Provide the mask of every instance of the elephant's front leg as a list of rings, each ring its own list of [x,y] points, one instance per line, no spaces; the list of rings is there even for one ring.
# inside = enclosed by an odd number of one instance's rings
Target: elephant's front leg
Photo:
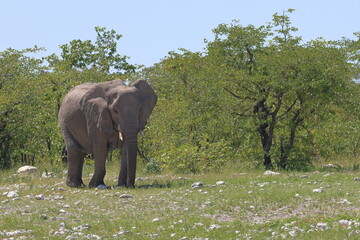
[[[94,155],[95,169],[94,174],[89,184],[89,187],[96,187],[100,185],[105,185],[104,183],[104,179],[106,172],[106,167],[105,169],[107,154],[107,146],[105,145],[103,146],[97,147],[94,151]]]
[[[122,187],[125,186],[126,186],[127,174],[127,151],[123,144],[121,155],[121,165],[119,177],[118,182],[118,186]]]

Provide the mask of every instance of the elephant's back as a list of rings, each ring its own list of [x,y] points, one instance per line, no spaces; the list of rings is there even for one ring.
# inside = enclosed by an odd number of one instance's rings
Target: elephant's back
[[[58,117],[60,124],[67,122],[68,119],[75,115],[79,115],[80,105],[81,100],[89,89],[95,84],[91,83],[85,83],[80,85],[76,86],[69,91],[63,99],[59,110],[59,114]]]

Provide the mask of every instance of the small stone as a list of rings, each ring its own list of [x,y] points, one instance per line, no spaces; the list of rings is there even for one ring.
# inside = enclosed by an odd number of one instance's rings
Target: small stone
[[[289,235],[293,237],[297,236],[297,234],[295,230],[291,230],[289,233]]]
[[[354,231],[350,232],[348,236],[350,237],[351,236],[359,234],[360,232],[359,230],[352,230]]]
[[[63,209],[60,209],[59,212],[61,213],[65,213],[67,212]]]
[[[66,225],[66,223],[65,222],[61,222],[61,224],[60,222],[58,226],[59,228],[63,227],[63,229]]]
[[[317,223],[316,228],[322,230],[327,230],[328,228],[328,224],[326,223]]]
[[[67,240],[73,240],[77,239],[75,236],[71,235],[68,236],[64,239]]]
[[[305,179],[307,179],[310,178],[306,175],[301,175],[300,178]]]
[[[114,238],[117,238],[118,236],[127,235],[125,234],[130,234],[130,231],[120,231],[113,235]]]
[[[55,177],[55,173],[51,172],[43,172],[42,174],[42,178],[48,178]]]
[[[198,188],[204,187],[203,186],[203,182],[196,182],[191,185],[191,186],[193,189]]]
[[[44,195],[42,194],[38,194],[40,195],[36,195],[35,198],[37,200],[44,200]]]
[[[222,185],[226,184],[225,183],[224,181],[217,181],[216,184],[217,186]]]
[[[101,239],[101,237],[97,235],[93,234],[89,234],[83,237],[86,239]]]
[[[315,193],[319,193],[323,192],[323,189],[319,188],[317,189],[316,189],[311,190]]]
[[[28,174],[35,173],[37,170],[37,168],[33,166],[23,166],[21,167],[17,170],[18,175],[19,174]]]
[[[174,179],[176,180],[180,180],[189,181],[190,179],[186,177],[178,177]]]
[[[48,216],[44,214],[42,214],[41,213],[40,218],[46,220],[48,219]]]
[[[264,174],[265,175],[269,176],[274,175],[280,175],[280,173],[278,172],[276,172],[268,170],[269,171],[265,171]]]
[[[147,177],[139,177],[135,179],[137,180],[135,181],[146,181],[150,179]]]
[[[94,189],[107,189],[107,186],[103,184],[101,184],[99,185]]]
[[[5,195],[9,198],[16,198],[20,196],[18,194],[17,191],[10,191]]]
[[[221,228],[221,226],[217,224],[212,224],[214,225],[210,225],[210,227],[206,230],[209,231],[219,229]]]
[[[152,222],[156,222],[160,220],[158,218],[154,218],[152,221]]]
[[[64,196],[59,195],[55,195],[57,196],[54,196],[54,200],[63,200],[64,198]]]
[[[354,181],[360,181],[360,177],[356,177],[355,176]]]
[[[121,194],[119,198],[124,199],[134,198],[134,196],[129,194],[122,194],[122,196]]]
[[[297,198],[300,198],[302,196],[299,194],[295,194],[296,199]]]
[[[349,226],[353,223],[352,222],[348,220],[343,219],[338,221],[339,225],[345,226]]]
[[[352,203],[346,199],[343,199],[337,203],[343,204],[352,205]]]

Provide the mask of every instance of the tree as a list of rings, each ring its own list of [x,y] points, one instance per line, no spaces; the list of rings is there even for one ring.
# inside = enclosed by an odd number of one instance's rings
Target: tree
[[[38,134],[36,124],[36,115],[39,111],[38,98],[39,92],[43,87],[36,82],[37,77],[41,75],[44,68],[41,60],[28,56],[29,53],[36,53],[42,49],[35,47],[20,51],[12,49],[8,49],[0,53],[0,135],[0,168],[6,168],[11,166],[11,164],[18,162],[28,163],[32,161],[37,147],[39,146],[35,136]]]
[[[231,128],[225,125],[231,121],[224,121],[225,116],[219,113],[219,104],[222,100],[222,95],[217,92],[216,82],[212,81],[213,71],[209,68],[208,61],[201,53],[193,52],[180,48],[178,52],[170,52],[168,56],[160,63],[150,68],[143,70],[143,77],[149,80],[157,93],[159,97],[158,103],[151,119],[145,141],[141,148],[149,155],[148,159],[152,159],[166,168],[174,168],[178,171],[183,172],[218,171],[231,154],[230,146],[224,139]]]
[[[334,97],[339,97],[345,94],[351,84],[351,66],[348,62],[347,56],[336,46],[321,39],[307,43],[301,45],[301,38],[291,35],[297,29],[291,26],[290,18],[284,11],[283,15],[274,14],[272,23],[266,26],[255,27],[251,25],[244,27],[235,21],[230,25],[219,25],[214,31],[216,39],[208,44],[208,54],[217,60],[215,64],[222,67],[227,74],[224,79],[227,84],[224,88],[233,98],[234,113],[240,117],[249,118],[253,125],[253,130],[257,132],[260,138],[263,152],[263,161],[265,168],[273,168],[272,156],[278,155],[277,167],[284,168],[289,167],[289,158],[299,161],[299,154],[294,156],[294,149],[297,135],[305,129],[304,138],[311,138],[309,130],[311,123],[312,116],[326,113],[326,107],[334,103]],[[308,146],[308,152],[305,156],[310,156],[310,149]],[[275,143],[277,149],[272,149]],[[288,12],[293,12],[292,8]]]
[[[122,36],[114,30],[107,31],[105,27],[95,27],[95,29],[97,36],[95,44],[90,40],[73,40],[67,44],[60,45],[62,52],[60,61],[59,57],[53,54],[47,58],[51,67],[56,67],[57,70],[64,70],[66,71],[72,68],[79,70],[87,70],[94,69],[108,75],[112,73],[119,74],[134,72],[136,68],[135,66],[130,64],[125,60],[129,59],[126,55],[122,56],[117,52],[117,42]]]

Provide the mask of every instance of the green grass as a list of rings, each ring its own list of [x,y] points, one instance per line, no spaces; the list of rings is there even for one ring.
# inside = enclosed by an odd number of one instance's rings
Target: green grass
[[[360,182],[353,179],[360,176],[359,172],[316,172],[306,173],[286,172],[273,176],[264,176],[263,171],[253,171],[243,174],[234,171],[218,174],[176,175],[172,174],[160,175],[147,175],[139,171],[138,177],[149,177],[144,181],[138,181],[135,189],[118,188],[105,190],[67,188],[65,184],[65,174],[62,167],[55,167],[47,169],[39,167],[38,172],[32,175],[19,176],[14,169],[0,172],[0,238],[17,238],[24,236],[30,239],[96,239],[96,236],[106,239],[186,239],[206,238],[214,239],[360,239]],[[116,184],[118,165],[109,163],[106,183],[111,186]],[[89,175],[92,171],[92,166],[86,166],[84,172],[84,182],[88,183],[90,179]],[[18,199],[8,198],[5,193],[9,191],[18,191]],[[202,181],[205,186],[198,189],[191,189],[191,183]],[[45,170],[56,173],[54,177],[45,178],[41,175]],[[131,194],[133,198],[125,199],[119,198],[124,193]],[[46,199],[37,201],[34,197],[42,193]],[[224,185],[215,186],[217,181],[225,181]],[[324,189],[319,193],[314,193],[313,189]],[[177,179],[181,176],[189,179]],[[339,220],[352,221],[347,223]]]

